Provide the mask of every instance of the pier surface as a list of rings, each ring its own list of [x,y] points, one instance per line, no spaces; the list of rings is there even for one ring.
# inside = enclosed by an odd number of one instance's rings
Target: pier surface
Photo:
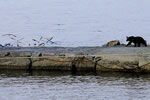
[[[49,70],[80,71],[117,71],[138,72],[150,72],[150,47],[19,47],[21,48],[13,47],[10,47],[6,48],[0,48],[0,69],[15,69],[36,70]]]

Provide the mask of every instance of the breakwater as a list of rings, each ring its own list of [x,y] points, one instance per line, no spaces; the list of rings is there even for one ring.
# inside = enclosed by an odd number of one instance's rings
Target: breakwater
[[[0,69],[15,69],[36,70],[54,70],[75,71],[119,71],[138,72],[150,72],[150,47],[142,47],[138,48],[130,47],[22,47],[20,48],[13,47],[9,48],[0,48]]]

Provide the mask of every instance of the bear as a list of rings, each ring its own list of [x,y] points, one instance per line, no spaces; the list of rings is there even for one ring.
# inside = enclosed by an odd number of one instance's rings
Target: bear
[[[134,43],[134,47],[140,47],[142,43],[145,47],[147,47],[147,43],[146,42],[142,37],[138,36],[134,37],[136,36],[130,36],[126,38],[128,39],[125,41],[128,41],[128,44],[125,46],[128,46],[132,44],[133,43]]]
[[[120,41],[118,40],[112,40],[114,41],[110,41],[105,45],[108,46],[113,46],[120,45]]]

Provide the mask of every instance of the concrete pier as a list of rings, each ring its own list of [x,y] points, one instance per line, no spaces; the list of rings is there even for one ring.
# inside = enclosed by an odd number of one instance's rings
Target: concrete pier
[[[150,47],[99,47],[31,47],[26,47],[16,48],[12,47],[10,48],[0,48],[0,69],[15,69],[36,70],[54,70],[75,71],[109,71],[140,72],[145,72],[149,73],[150,71]]]

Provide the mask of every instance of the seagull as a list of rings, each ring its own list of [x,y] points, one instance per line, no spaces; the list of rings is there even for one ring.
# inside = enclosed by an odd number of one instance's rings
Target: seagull
[[[9,36],[18,37],[16,35],[12,34],[5,34],[1,36]]]

